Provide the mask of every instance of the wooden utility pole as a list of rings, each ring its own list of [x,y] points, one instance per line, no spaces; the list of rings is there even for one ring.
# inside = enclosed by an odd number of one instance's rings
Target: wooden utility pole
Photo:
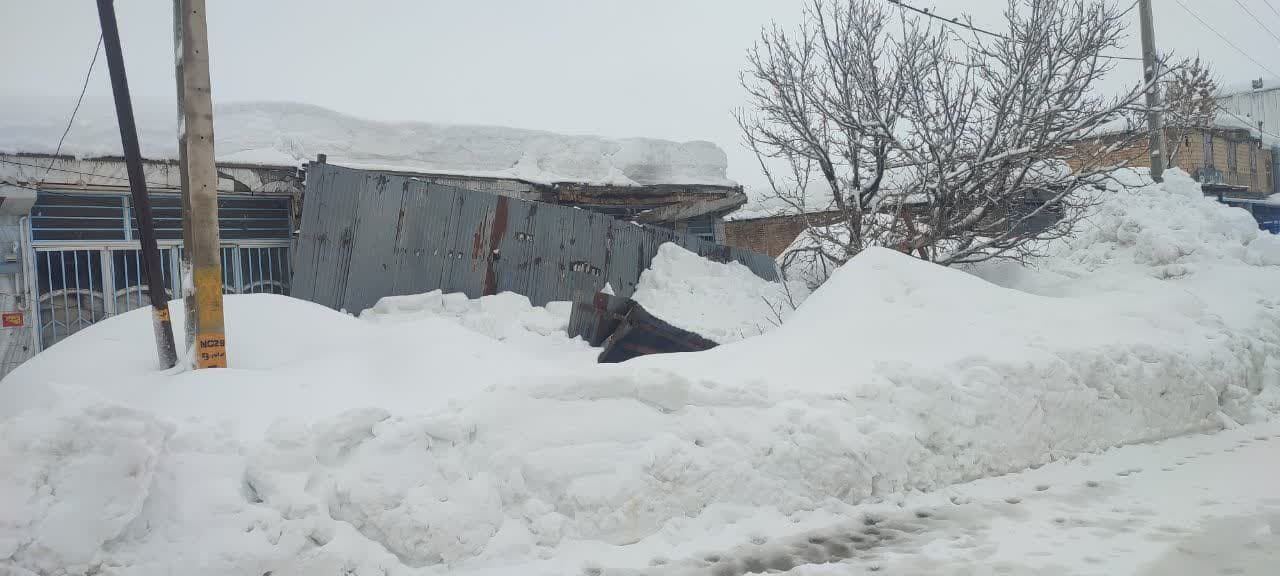
[[[1155,182],[1163,182],[1163,172],[1166,161],[1165,154],[1163,122],[1159,91],[1156,81],[1159,65],[1156,52],[1151,0],[1139,0],[1144,73],[1144,80],[1146,84],[1146,101],[1149,133],[1150,175]]]
[[[187,323],[188,345],[194,349],[195,368],[226,368],[227,364],[223,307],[217,191],[217,176],[214,152],[213,116],[210,86],[205,0],[174,0],[174,34],[179,116],[179,155],[183,194],[184,246],[184,271],[191,280],[184,289],[188,312]]]
[[[152,306],[154,334],[160,365],[166,369],[175,366],[177,357],[168,307],[168,299],[153,222],[150,199],[146,186],[129,89],[125,70],[119,33],[112,0],[97,0],[103,42],[110,75],[117,117],[133,204],[133,211],[139,233],[142,256],[142,269]]]

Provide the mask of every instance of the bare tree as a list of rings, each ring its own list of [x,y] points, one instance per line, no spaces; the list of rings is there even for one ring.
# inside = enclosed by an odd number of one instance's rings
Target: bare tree
[[[798,29],[768,28],[749,54],[749,68],[741,75],[751,106],[736,117],[771,186],[771,195],[806,219],[808,244],[788,253],[788,258],[835,266],[870,246],[886,246],[945,265],[999,258],[1025,258],[1035,253],[1040,240],[1068,235],[1092,201],[1084,192],[1115,170],[1111,153],[1132,143],[1137,136],[1110,130],[1143,97],[1142,85],[1110,99],[1099,95],[1092,88],[1116,63],[1104,54],[1122,46],[1126,12],[1101,0],[1011,0],[1006,10],[1007,31],[997,36],[893,13],[880,0],[812,0]]]
[[[1216,103],[1215,96],[1219,88],[1208,67],[1198,57],[1193,60],[1184,61],[1169,78],[1165,83],[1166,118],[1165,122],[1169,147],[1166,155],[1167,161],[1166,167],[1172,167],[1176,165],[1178,151],[1185,144],[1192,133],[1198,130],[1212,127],[1216,112]]]

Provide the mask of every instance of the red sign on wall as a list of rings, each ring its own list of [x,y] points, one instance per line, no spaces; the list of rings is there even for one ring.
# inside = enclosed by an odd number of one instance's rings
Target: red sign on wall
[[[2,319],[2,325],[4,328],[15,327],[24,327],[24,316],[23,312],[6,312],[0,315],[0,319]]]

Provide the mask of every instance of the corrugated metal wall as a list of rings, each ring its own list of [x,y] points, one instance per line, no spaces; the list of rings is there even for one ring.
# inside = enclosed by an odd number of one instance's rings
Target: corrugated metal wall
[[[1261,129],[1267,133],[1264,139],[1272,150],[1273,169],[1271,193],[1280,193],[1280,148],[1270,134],[1280,134],[1280,88],[1269,87],[1263,90],[1238,92],[1217,98],[1217,104],[1234,114],[1245,117],[1253,121],[1262,123]]]
[[[302,223],[295,253],[291,295],[338,309],[359,312],[385,296],[420,293],[438,289],[475,297],[509,291],[527,295],[534,305],[588,298],[609,282],[619,296],[631,296],[642,271],[647,268],[661,243],[674,242],[698,254],[720,261],[738,261],[766,280],[778,280],[776,265],[771,257],[717,245],[700,239],[583,210],[526,201],[433,183],[410,177],[313,163],[308,168]]]

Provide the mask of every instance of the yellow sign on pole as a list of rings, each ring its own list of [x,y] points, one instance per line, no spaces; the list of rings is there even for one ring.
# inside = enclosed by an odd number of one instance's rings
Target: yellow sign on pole
[[[174,0],[176,70],[178,78],[178,99],[181,120],[179,155],[184,198],[184,267],[193,280],[187,294],[189,344],[194,345],[195,368],[224,368],[228,366],[224,324],[217,191],[218,178],[214,158],[213,114],[210,85],[205,0]]]

